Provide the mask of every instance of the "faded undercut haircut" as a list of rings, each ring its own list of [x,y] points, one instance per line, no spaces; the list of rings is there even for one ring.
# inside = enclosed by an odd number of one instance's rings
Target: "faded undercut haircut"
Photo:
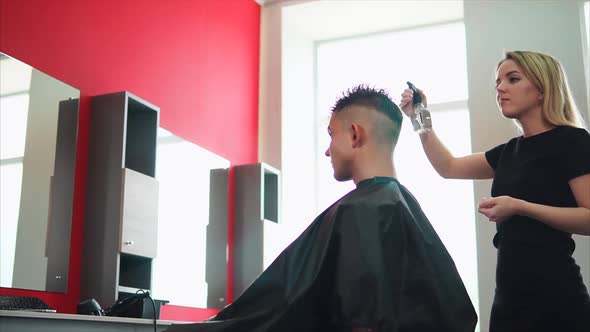
[[[375,125],[376,135],[384,141],[395,146],[398,140],[400,134],[403,118],[402,114],[398,106],[392,100],[386,91],[382,89],[377,89],[364,85],[360,85],[346,91],[336,102],[332,109],[332,113],[337,113],[350,106],[363,106],[370,109],[373,109],[387,117],[392,122],[382,121]]]

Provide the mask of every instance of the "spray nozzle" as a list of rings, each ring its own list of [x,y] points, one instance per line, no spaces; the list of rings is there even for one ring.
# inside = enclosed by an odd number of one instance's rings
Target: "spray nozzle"
[[[414,84],[410,83],[412,82],[407,81],[407,84],[409,88],[413,91],[413,101],[412,101],[414,105],[423,103],[422,102],[422,98]]]

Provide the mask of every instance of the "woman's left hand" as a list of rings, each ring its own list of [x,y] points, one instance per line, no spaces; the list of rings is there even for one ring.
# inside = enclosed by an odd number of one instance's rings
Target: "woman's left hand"
[[[504,221],[510,217],[518,213],[520,204],[524,201],[508,196],[499,196],[494,198],[486,199],[480,201],[478,211],[487,217],[490,221],[494,222],[499,223]]]

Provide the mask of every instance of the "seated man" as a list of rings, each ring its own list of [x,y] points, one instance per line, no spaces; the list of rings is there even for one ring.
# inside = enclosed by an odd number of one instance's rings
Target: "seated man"
[[[353,180],[357,187],[336,202],[316,218],[312,223],[253,283],[242,295],[211,319],[200,323],[172,326],[168,332],[192,331],[307,332],[319,331],[398,332],[453,332],[474,331],[477,320],[476,313],[452,259],[417,202],[407,189],[397,181],[393,159],[393,152],[401,129],[402,117],[400,110],[382,90],[359,86],[346,93],[333,107],[328,131],[332,141],[325,154],[331,158],[335,178],[339,181]]]

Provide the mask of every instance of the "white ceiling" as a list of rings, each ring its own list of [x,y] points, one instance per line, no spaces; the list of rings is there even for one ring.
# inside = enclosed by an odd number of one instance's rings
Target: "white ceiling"
[[[310,37],[314,40],[328,40],[346,36],[361,35],[375,32],[402,29],[406,27],[432,24],[436,22],[458,20],[463,18],[463,1],[453,0],[445,0],[433,1],[429,0],[413,1],[394,0],[389,1],[369,0],[333,0],[311,1],[266,0],[268,6],[270,2],[280,3],[283,7],[283,19],[296,18],[297,31]]]

